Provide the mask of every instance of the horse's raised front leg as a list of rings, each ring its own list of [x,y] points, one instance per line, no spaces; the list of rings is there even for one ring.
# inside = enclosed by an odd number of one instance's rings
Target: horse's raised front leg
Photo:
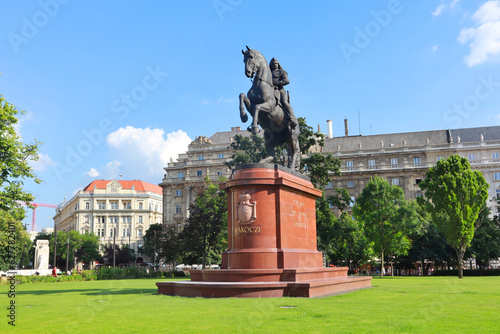
[[[244,93],[241,93],[239,96],[240,103],[239,107],[240,111],[240,118],[243,123],[246,123],[248,119],[248,116],[245,111],[245,105],[248,111],[250,107],[250,102],[249,100]]]

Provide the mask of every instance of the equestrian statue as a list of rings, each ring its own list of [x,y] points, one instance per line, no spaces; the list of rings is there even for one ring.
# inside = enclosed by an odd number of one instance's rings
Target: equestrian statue
[[[245,108],[253,118],[251,126],[247,129],[255,135],[259,133],[259,124],[264,131],[265,146],[268,156],[259,162],[266,163],[272,162],[275,158],[275,147],[286,143],[288,146],[287,152],[288,156],[288,168],[298,172],[300,165],[300,148],[298,139],[300,131],[297,120],[290,105],[289,96],[283,87],[289,83],[287,72],[282,69],[278,61],[274,57],[269,65],[264,57],[259,51],[251,49],[247,45],[247,50],[242,52],[244,56],[245,70],[245,75],[252,79],[252,86],[246,95],[242,92],[239,96],[240,102],[239,106],[241,119],[244,124],[248,119]]]

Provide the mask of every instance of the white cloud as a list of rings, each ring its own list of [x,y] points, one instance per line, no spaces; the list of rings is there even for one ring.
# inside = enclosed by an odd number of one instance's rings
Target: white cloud
[[[437,16],[441,15],[444,10],[447,7],[443,4],[439,4],[441,5],[437,6],[435,10],[431,13],[433,16]]]
[[[496,1],[488,1],[481,6],[472,16],[473,20],[476,21],[476,27],[472,28],[463,28],[459,35],[458,41],[464,44],[470,41],[470,54],[466,56],[465,61],[468,66],[472,67],[485,62],[497,59],[500,54],[500,1],[494,0]]]
[[[442,3],[436,7],[434,11],[431,14],[434,16],[440,16],[445,10],[449,8],[451,11],[455,11],[456,8],[460,0],[452,0],[448,3]]]
[[[25,113],[20,115],[20,117],[18,113],[18,121],[17,123],[13,125],[15,131],[18,136],[22,138],[21,129],[22,126],[24,122],[32,120],[34,114],[32,113],[34,112],[27,112]]]
[[[432,49],[434,52],[438,50],[438,45],[434,45],[432,48]]]
[[[202,100],[201,104],[211,104],[228,103],[232,103],[236,101],[236,98],[229,98],[219,97],[218,99],[214,100],[206,99]]]
[[[38,155],[39,159],[36,161],[30,161],[29,164],[33,169],[37,173],[45,171],[48,167],[52,166],[56,166],[57,164],[55,161],[50,158],[48,154],[39,153]]]
[[[128,125],[127,127],[118,129],[107,136],[107,144],[112,148],[110,153],[115,160],[121,162],[120,171],[122,172],[124,179],[139,178],[143,178],[154,175],[160,178],[164,171],[163,167],[166,167],[171,158],[177,159],[178,154],[186,152],[188,146],[192,141],[186,133],[180,130],[165,135],[164,129],[140,128],[136,128]]]
[[[84,173],[84,175],[87,175],[94,178],[95,177],[99,176],[100,174],[100,173],[97,169],[93,168],[92,169],[91,167],[89,171]]]

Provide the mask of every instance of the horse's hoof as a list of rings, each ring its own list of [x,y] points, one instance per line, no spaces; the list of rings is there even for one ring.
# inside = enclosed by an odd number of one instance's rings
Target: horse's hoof
[[[242,122],[245,123],[248,121],[248,115],[246,114],[242,114],[240,117]]]

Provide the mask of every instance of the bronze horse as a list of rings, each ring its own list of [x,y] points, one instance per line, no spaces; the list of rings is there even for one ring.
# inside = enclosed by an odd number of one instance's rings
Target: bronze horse
[[[240,104],[240,118],[244,124],[249,118],[245,111],[245,107],[253,118],[252,124],[249,128],[253,135],[259,132],[259,123],[264,131],[265,146],[268,156],[259,162],[266,163],[273,161],[275,157],[275,147],[285,143],[288,145],[288,168],[298,171],[300,167],[300,149],[298,140],[300,131],[298,126],[292,129],[286,124],[285,115],[279,102],[275,95],[275,91],[272,81],[272,73],[266,60],[262,54],[256,50],[250,49],[247,45],[247,51],[243,51],[245,67],[245,75],[250,78],[253,78],[252,86],[245,97],[244,93],[239,94]]]

